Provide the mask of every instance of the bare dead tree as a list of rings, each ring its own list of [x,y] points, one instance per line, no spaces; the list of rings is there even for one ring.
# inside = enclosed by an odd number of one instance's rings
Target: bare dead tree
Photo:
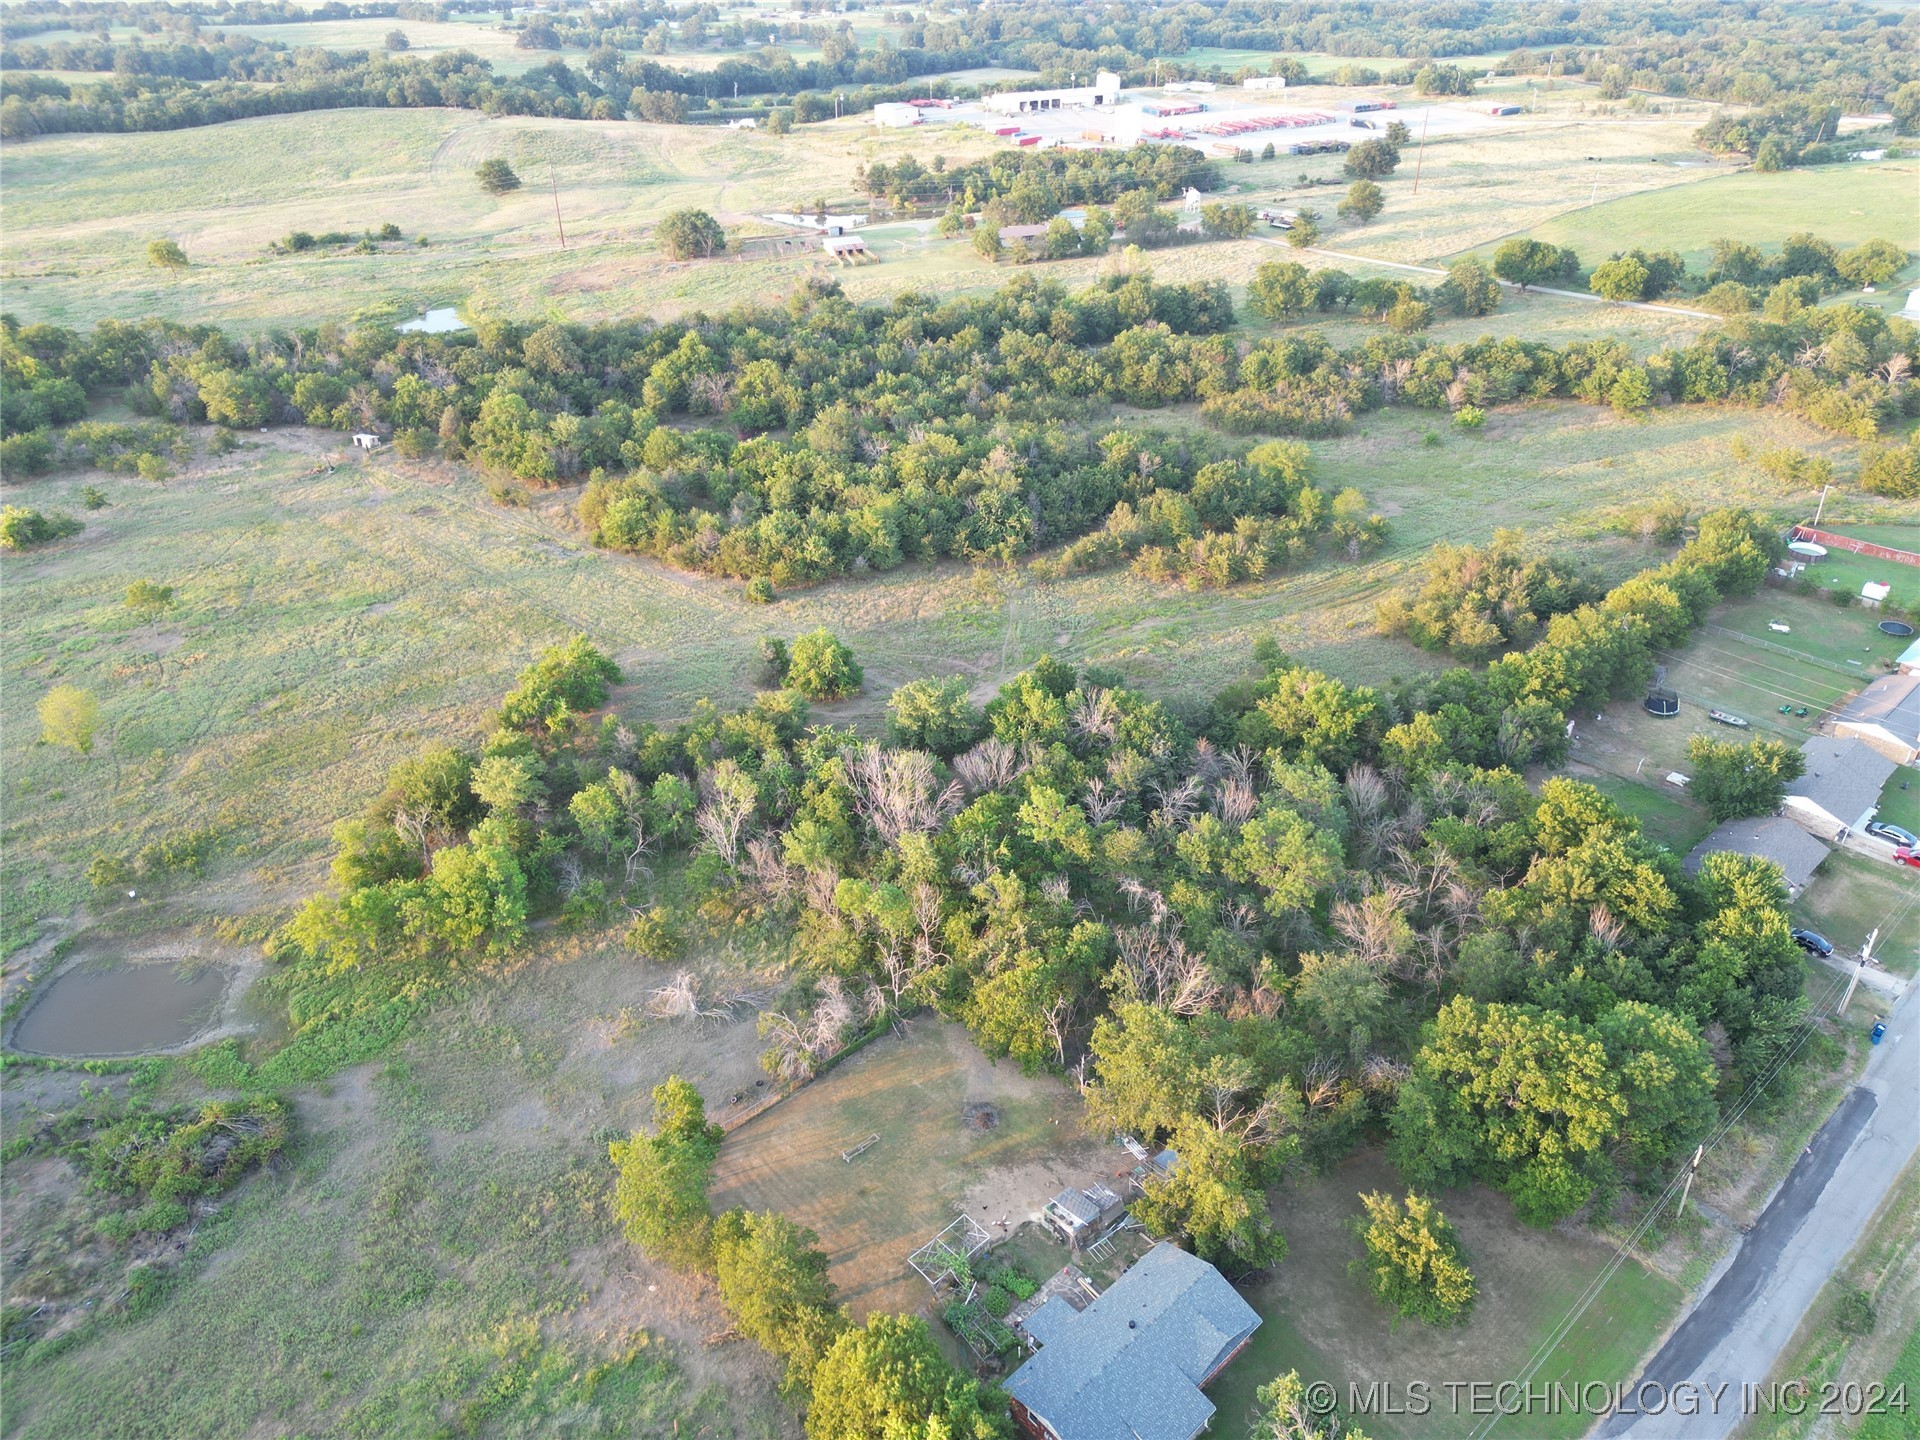
[[[1253,815],[1257,806],[1257,794],[1250,780],[1230,776],[1220,780],[1215,793],[1215,811],[1222,823],[1232,827],[1244,825]]]
[[[1166,780],[1154,782],[1152,788],[1157,804],[1154,820],[1167,828],[1174,829],[1182,825],[1193,812],[1198,804],[1203,791],[1203,781],[1197,774],[1176,781]]]
[[[842,751],[855,810],[870,823],[885,845],[894,847],[907,834],[930,833],[962,807],[966,795],[961,781],[940,784],[937,761],[928,753],[917,750],[887,750],[874,744]]]
[[[791,896],[797,884],[795,868],[786,864],[777,845],[771,838],[762,836],[751,839],[746,844],[747,863],[746,867],[756,888],[773,903],[783,902]]]
[[[1089,782],[1081,802],[1093,824],[1099,825],[1111,820],[1124,806],[1126,797],[1120,792],[1109,787],[1103,779],[1096,777]]]
[[[1330,916],[1334,929],[1347,941],[1354,954],[1375,969],[1392,970],[1399,966],[1414,944],[1414,929],[1407,915],[1417,893],[1409,884],[1377,881],[1372,891],[1354,900],[1335,901]]]
[[[1179,937],[1160,924],[1117,928],[1113,933],[1121,961],[1140,997],[1177,1015],[1190,1016],[1216,1011],[1220,1006],[1226,989],[1213,974],[1203,955],[1190,950]]]
[[[1594,904],[1589,914],[1589,930],[1608,952],[1617,949],[1625,933],[1625,923],[1615,916],[1604,902]]]
[[[1040,880],[1039,889],[1044,899],[1056,905],[1066,905],[1071,898],[1071,883],[1069,877],[1062,875],[1049,875]]]
[[[809,908],[824,914],[839,914],[836,896],[840,877],[837,867],[829,863],[807,869],[801,885],[805,902]]]
[[[1110,691],[1100,686],[1081,693],[1069,709],[1068,724],[1070,729],[1084,738],[1112,744],[1117,740],[1121,717],[1117,702]]]
[[[434,842],[442,828],[431,811],[424,807],[409,809],[403,807],[395,810],[392,822],[394,830],[414,848],[420,852],[423,871],[430,869]]]
[[[951,769],[969,793],[976,794],[1005,789],[1024,769],[1014,746],[995,737],[989,737],[954,759]]]
[[[800,1021],[783,1012],[764,1015],[761,1022],[761,1035],[771,1042],[762,1062],[777,1078],[793,1083],[801,1083],[813,1077],[817,1067],[807,1031]]]
[[[745,827],[753,811],[756,795],[753,783],[732,760],[722,759],[701,774],[700,785],[704,801],[694,816],[697,830],[730,869],[737,867]]]
[[[1207,738],[1201,737],[1195,741],[1193,753],[1193,775],[1203,785],[1210,784],[1221,772],[1222,766],[1218,750]]]

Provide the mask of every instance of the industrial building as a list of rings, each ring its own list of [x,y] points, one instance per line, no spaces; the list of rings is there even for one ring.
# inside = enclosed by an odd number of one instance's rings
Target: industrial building
[[[1242,82],[1242,89],[1255,92],[1264,92],[1285,90],[1288,81],[1283,76],[1257,76],[1248,78]]]
[[[921,124],[920,108],[908,103],[888,102],[875,105],[872,112],[873,124],[885,128],[906,128]]]
[[[1119,74],[1102,70],[1096,76],[1094,86],[1045,90],[1005,91],[984,97],[982,103],[987,109],[999,114],[1016,115],[1052,111],[1068,108],[1109,107],[1119,104],[1122,86]]]

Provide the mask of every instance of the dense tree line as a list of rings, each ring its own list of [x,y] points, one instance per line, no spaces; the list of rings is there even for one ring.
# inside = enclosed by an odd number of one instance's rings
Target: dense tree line
[[[1172,200],[1190,186],[1206,191],[1220,188],[1220,168],[1198,151],[1183,146],[1142,144],[1123,150],[1003,149],[973,162],[950,163],[937,156],[928,164],[908,155],[857,170],[855,184],[870,196],[902,209],[938,203],[973,211],[992,200],[1004,200],[1009,222],[1041,223],[1071,206],[1109,205],[1125,193],[1144,190],[1156,201]]]
[[[854,305],[831,284],[811,283],[782,308],[596,326],[485,321],[471,334],[426,337],[371,326],[232,338],[209,326],[105,322],[91,334],[0,322],[3,442],[28,474],[72,455],[138,458],[173,433],[135,426],[61,430],[92,393],[116,388],[155,421],[246,428],[287,422],[389,433],[404,456],[439,451],[536,484],[584,482],[579,516],[598,542],[708,573],[794,584],[892,566],[915,557],[1013,558],[1101,530],[1103,538],[1069,557],[1071,567],[1148,557],[1148,571],[1202,585],[1302,560],[1323,544],[1358,554],[1380,537],[1358,498],[1331,497],[1202,432],[1169,436],[1109,423],[1113,403],[1150,407],[1193,401],[1222,432],[1304,436],[1341,434],[1362,414],[1394,403],[1470,415],[1516,399],[1568,397],[1630,413],[1664,401],[1780,405],[1833,432],[1869,441],[1920,410],[1920,389],[1909,382],[1920,334],[1909,322],[1860,305],[1818,305],[1812,277],[1777,281],[1759,312],[1735,315],[1690,343],[1640,358],[1617,340],[1584,341],[1557,348],[1511,337],[1447,343],[1389,331],[1342,351],[1312,329],[1232,342],[1233,304],[1219,284],[1164,285],[1140,275],[1110,276],[1079,292],[1021,277],[991,296]],[[1283,265],[1256,277],[1254,305],[1270,315],[1361,304],[1362,283]],[[1485,272],[1466,265],[1433,295],[1479,293]],[[1901,451],[1872,462],[1876,485],[1902,487]]]
[[[1284,1251],[1261,1194],[1297,1166],[1327,1163],[1367,1134],[1391,1134],[1395,1159],[1414,1186],[1489,1180],[1537,1224],[1562,1218],[1676,1154],[1712,1122],[1715,1092],[1752,1081],[1804,1010],[1779,871],[1765,862],[1714,856],[1695,879],[1598,791],[1561,779],[1530,792],[1517,768],[1557,759],[1568,714],[1644,688],[1656,648],[1675,644],[1720,598],[1752,591],[1773,559],[1778,536],[1754,515],[1711,513],[1672,560],[1549,622],[1538,642],[1478,672],[1452,671],[1386,690],[1346,684],[1262,646],[1255,673],[1181,715],[1103,675],[1044,660],[976,710],[957,687],[927,682],[897,696],[887,742],[809,723],[804,697],[774,689],[731,716],[707,709],[667,730],[595,716],[613,667],[582,639],[555,649],[524,674],[477,750],[438,747],[403,767],[362,818],[341,827],[335,890],[312,901],[276,946],[292,962],[380,970],[422,956],[512,946],[530,914],[604,915],[616,891],[639,916],[631,943],[660,958],[707,926],[760,925],[789,940],[803,978],[764,1024],[771,1073],[800,1080],[888,1012],[927,1008],[965,1023],[985,1051],[1035,1070],[1080,1068],[1095,1121],[1179,1152],[1183,1164],[1150,1185],[1135,1214],[1234,1269],[1270,1264]],[[636,1238],[701,1263],[719,1234],[671,1216]],[[696,1220],[705,1208],[650,1149],[641,1170]],[[705,1142],[689,1130],[688,1173],[698,1179]]]
[[[1405,638],[1422,647],[1476,661],[1530,642],[1551,618],[1599,598],[1599,588],[1592,578],[1549,555],[1534,553],[1520,530],[1502,530],[1483,548],[1437,544],[1430,553],[1423,582],[1412,596],[1390,596],[1376,606],[1380,632]]]

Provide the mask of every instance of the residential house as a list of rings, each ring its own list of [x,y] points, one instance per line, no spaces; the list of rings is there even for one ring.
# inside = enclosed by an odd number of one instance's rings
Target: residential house
[[[1844,736],[1811,738],[1802,748],[1806,772],[1787,786],[1782,812],[1816,835],[1832,840],[1843,830],[1858,830],[1872,815],[1885,784],[1898,767],[1893,760],[1860,739]]]
[[[1920,674],[1908,672],[1882,676],[1837,709],[1833,726],[1837,735],[1856,737],[1898,764],[1912,765],[1920,760]]]
[[[1683,865],[1688,873],[1697,875],[1706,856],[1713,853],[1733,853],[1771,860],[1781,868],[1791,897],[1798,895],[1830,852],[1821,840],[1784,816],[1730,820],[1716,829],[1689,853]]]
[[[1026,1319],[1023,1327],[1040,1348],[1005,1383],[1019,1431],[1030,1440],[1191,1440],[1208,1427],[1216,1408],[1202,1390],[1247,1343],[1263,1321],[1214,1267],[1168,1243],[1160,1243],[1082,1311],[1057,1296]]]

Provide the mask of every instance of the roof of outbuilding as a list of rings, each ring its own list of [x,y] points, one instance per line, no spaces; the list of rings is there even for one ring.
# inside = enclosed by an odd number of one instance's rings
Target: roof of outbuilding
[[[1897,768],[1896,763],[1856,738],[1819,736],[1807,741],[1802,748],[1806,773],[1786,787],[1786,795],[1805,799],[1844,824],[1852,825],[1875,804],[1888,778]]]
[[[1098,1220],[1101,1212],[1100,1207],[1090,1196],[1077,1189],[1069,1188],[1054,1198],[1051,1204],[1082,1224],[1089,1224]]]
[[[1207,1424],[1215,1408],[1198,1387],[1260,1323],[1260,1318],[1213,1267],[1170,1244],[1156,1245],[1091,1305],[1063,1323],[1042,1322],[1054,1335],[1006,1381],[1007,1391],[1065,1440],[1189,1440]]]
[[[1784,816],[1731,820],[1720,826],[1691,851],[1684,862],[1687,872],[1696,874],[1709,853],[1728,852],[1769,859],[1780,866],[1788,883],[1797,889],[1805,885],[1829,852],[1827,845]]]

